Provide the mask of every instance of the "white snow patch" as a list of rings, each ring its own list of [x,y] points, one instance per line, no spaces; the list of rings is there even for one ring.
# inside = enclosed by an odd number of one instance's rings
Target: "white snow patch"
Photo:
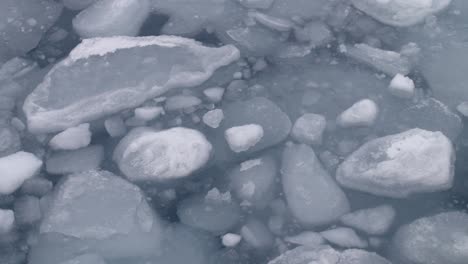
[[[242,238],[240,235],[231,233],[228,233],[222,236],[222,244],[226,247],[234,247],[238,245]]]

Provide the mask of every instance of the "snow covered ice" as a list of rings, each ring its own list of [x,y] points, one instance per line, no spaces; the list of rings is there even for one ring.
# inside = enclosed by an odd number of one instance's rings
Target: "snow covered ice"
[[[0,0],[0,264],[411,264],[466,264],[468,257],[467,219],[468,207],[468,88],[468,1],[462,0]]]

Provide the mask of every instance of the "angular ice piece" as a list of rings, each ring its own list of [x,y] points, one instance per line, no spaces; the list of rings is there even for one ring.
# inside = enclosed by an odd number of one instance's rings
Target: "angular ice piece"
[[[310,231],[305,231],[303,232],[293,236],[285,237],[284,241],[294,244],[314,247],[312,246],[317,246],[321,245],[325,243],[325,240],[321,234],[316,232]]]
[[[316,114],[308,113],[298,118],[294,124],[291,133],[292,137],[298,142],[305,144],[314,145],[319,145],[322,143],[322,139],[326,126],[326,120],[324,116]]]
[[[395,96],[407,99],[412,98],[414,95],[415,89],[415,85],[412,79],[400,74],[398,74],[394,76],[389,85],[389,92]]]
[[[13,128],[9,126],[0,126],[0,157],[2,157],[13,154],[21,149],[21,142],[20,137],[17,131]]]
[[[464,264],[468,258],[468,233],[466,228],[468,225],[468,214],[460,212],[447,212],[432,216],[420,218],[407,225],[402,226],[396,233],[392,242],[392,252],[395,259],[395,263],[407,263],[422,264],[433,263],[456,264]]]
[[[175,35],[192,35],[200,31],[218,20],[224,18],[222,17],[225,7],[225,2],[231,0],[152,0],[154,10],[159,13],[169,15],[169,20],[162,30],[164,34]]]
[[[264,156],[257,159],[245,161],[228,172],[229,186],[235,196],[240,200],[242,205],[247,205],[258,208],[263,208],[267,206],[274,196],[275,187],[278,171],[275,159],[269,156]]]
[[[248,125],[237,126],[229,128],[225,131],[225,137],[228,144],[232,151],[237,153],[241,152],[246,151],[255,146],[262,138],[264,134],[264,131],[261,125],[255,124],[246,124]]]
[[[105,260],[99,255],[93,254],[83,254],[61,263],[59,264],[106,264]]]
[[[205,195],[198,195],[185,199],[178,204],[177,210],[177,214],[181,222],[189,226],[218,234],[222,234],[229,230],[237,224],[240,218],[240,208],[236,201],[230,199],[230,193],[221,193],[218,189],[213,189]]]
[[[273,236],[269,230],[262,222],[255,218],[250,218],[247,222],[241,229],[241,234],[244,241],[250,246],[256,249],[267,249],[273,246],[274,240]]]
[[[336,121],[338,125],[345,128],[352,127],[368,126],[372,126],[378,117],[379,109],[376,103],[369,99],[364,99],[357,102],[338,116]]]
[[[101,163],[104,158],[104,148],[99,145],[95,145],[72,151],[66,151],[56,152],[46,159],[46,171],[51,174],[69,174],[76,173],[99,168]]]
[[[200,43],[190,39],[171,36],[131,37],[119,37],[86,39],[73,50],[67,58],[56,64],[46,76],[41,84],[27,97],[23,109],[27,116],[29,130],[35,133],[55,132],[106,116],[128,108],[139,106],[148,99],[158,96],[173,88],[190,87],[199,85],[210,78],[217,69],[231,63],[239,58],[239,51],[233,46],[229,45],[217,48],[204,47]]]
[[[444,9],[450,4],[451,0],[351,0],[354,6],[375,19],[387,25],[401,27],[406,27],[414,25],[423,21],[427,17]]]
[[[165,109],[168,111],[179,111],[200,105],[202,102],[200,99],[194,96],[188,95],[179,95],[170,97],[166,100]]]
[[[342,186],[376,195],[397,198],[404,198],[415,193],[433,192],[446,190],[452,187],[453,181],[455,153],[451,141],[440,132],[432,132],[420,129],[412,129],[402,133],[378,138],[366,143],[348,157],[337,169],[337,180]]]
[[[265,14],[260,12],[254,11],[249,13],[249,17],[253,18],[259,23],[265,26],[270,29],[282,32],[286,32],[290,31],[293,27],[294,23],[286,19],[276,17]]]
[[[37,197],[41,197],[45,195],[51,191],[53,187],[53,183],[49,180],[45,178],[41,177],[32,177],[34,178],[27,179],[22,185],[20,191],[22,194],[35,196]]]
[[[157,118],[158,117],[163,114],[164,114],[164,110],[162,107],[156,106],[148,106],[144,107],[140,107],[135,109],[134,112],[135,118],[137,118],[139,120],[146,121],[150,121]]]
[[[154,181],[159,182],[177,179],[186,177],[206,164],[210,157],[212,147],[203,134],[196,130],[180,127],[173,128],[161,131],[157,131],[146,127],[134,129],[122,139],[114,150],[113,159],[127,178],[131,181]]]
[[[341,222],[345,225],[354,228],[372,235],[382,235],[386,233],[392,225],[396,215],[396,211],[392,206],[388,205],[383,205],[373,208],[364,209],[351,212],[341,217]]]
[[[19,227],[29,227],[37,223],[41,220],[42,216],[39,199],[37,197],[29,196],[22,196],[15,201],[14,205],[14,209],[16,222]]]
[[[212,128],[218,128],[220,124],[224,118],[224,114],[222,110],[223,109],[213,109],[215,110],[211,110],[205,113],[202,118],[203,122],[208,126]]]
[[[264,56],[269,55],[275,51],[282,42],[280,39],[279,32],[272,31],[259,25],[244,27],[237,27],[226,30],[226,34],[230,42],[234,42],[242,51],[242,54],[252,54],[256,56]]]
[[[54,23],[60,15],[62,10],[62,5],[56,1],[50,0],[2,0],[0,3],[0,65],[3,59],[9,59],[15,56],[25,55],[25,53],[36,47],[42,36]]]
[[[119,36],[136,36],[139,32],[140,28],[150,12],[150,4],[149,0],[99,0],[78,14],[73,20],[73,29],[83,38],[85,38]]]
[[[234,247],[238,245],[242,238],[240,235],[231,233],[228,233],[222,236],[222,244],[226,247]]]
[[[105,239],[113,236],[140,233],[146,233],[152,230],[160,230],[161,224],[147,203],[145,197],[139,188],[131,184],[119,177],[107,171],[90,171],[67,176],[55,189],[51,204],[40,226],[40,233],[56,232],[64,235],[82,239]]]
[[[328,230],[319,233],[330,243],[336,245],[343,248],[364,248],[368,247],[368,242],[362,238],[358,236],[354,230],[350,228],[343,227],[340,227]]]
[[[12,210],[8,210],[0,209],[0,235],[2,235],[10,232],[14,227],[15,218],[14,213]]]
[[[92,135],[89,129],[90,125],[87,123],[81,124],[75,127],[71,127],[56,135],[49,141],[49,145],[52,149],[57,150],[74,150],[88,146],[90,144]]]
[[[213,88],[208,88],[203,91],[204,94],[211,102],[216,103],[220,102],[222,100],[224,93],[225,89],[221,87],[211,87]]]
[[[224,131],[232,127],[254,124],[260,125],[263,129],[264,135],[256,145],[246,151],[246,153],[252,153],[275,145],[284,140],[289,134],[291,127],[291,122],[288,116],[273,102],[268,99],[261,97],[257,97],[244,101],[237,101],[226,105],[222,108],[224,113],[225,118],[218,129],[211,131],[206,136],[212,140],[215,151],[215,159],[221,161],[225,161],[239,156],[230,149],[225,139]]]
[[[32,154],[27,152],[20,151],[15,153],[11,155],[0,158],[0,170],[1,174],[0,181],[0,195],[2,194],[7,195],[12,193],[18,189],[22,184],[26,180],[34,176],[40,169],[42,165],[42,161]]]
[[[305,145],[290,145],[284,150],[281,170],[283,190],[290,210],[294,217],[306,226],[316,226],[330,223],[335,221],[350,210],[348,199],[344,193],[329,174],[323,168],[312,149]]]
[[[127,129],[122,118],[121,117],[117,115],[109,118],[104,121],[104,125],[107,132],[111,137],[119,137],[125,135],[127,131]]]
[[[344,49],[344,54],[360,62],[368,65],[388,75],[393,76],[397,74],[408,75],[411,71],[413,66],[410,60],[405,56],[399,53],[392,51],[384,50],[372,47],[366,44],[360,43],[362,44],[356,44],[353,46],[346,46]]]

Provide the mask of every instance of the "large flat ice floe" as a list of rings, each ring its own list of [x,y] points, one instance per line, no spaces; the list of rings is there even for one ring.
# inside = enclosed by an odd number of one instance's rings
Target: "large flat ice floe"
[[[67,58],[55,65],[45,77],[43,81],[27,98],[24,104],[23,109],[27,117],[29,130],[34,133],[40,133],[55,132],[109,115],[125,109],[138,106],[148,99],[158,96],[173,88],[185,88],[199,85],[210,78],[217,69],[230,64],[239,58],[239,51],[233,45],[228,45],[217,48],[206,47],[196,41],[186,38],[171,36],[141,37],[120,37],[86,39],[73,50]]]
[[[415,193],[439,191],[450,189],[453,183],[453,165],[455,158],[455,152],[450,140],[440,132],[432,132],[420,129],[412,129],[402,133],[378,138],[368,142],[348,157],[337,169],[337,179],[343,186],[377,195],[398,198],[403,198]]]

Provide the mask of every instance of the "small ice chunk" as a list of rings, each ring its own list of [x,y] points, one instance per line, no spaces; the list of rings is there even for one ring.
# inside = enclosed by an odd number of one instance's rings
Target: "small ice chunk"
[[[262,126],[255,124],[247,124],[249,125],[238,126],[229,128],[225,132],[225,138],[231,150],[237,153],[241,152],[246,151],[257,144],[261,139],[263,137],[264,133]]]
[[[420,218],[408,224],[401,227],[396,233],[393,239],[391,247],[391,251],[396,263],[407,263],[422,264],[433,263],[456,264],[465,264],[468,258],[468,234],[467,230],[468,222],[468,214],[457,211],[452,212],[447,212],[427,217]]]
[[[24,181],[34,176],[38,172],[42,165],[42,161],[32,154],[27,152],[20,151],[15,153],[11,155],[0,158],[0,170],[1,174],[0,181],[0,194],[8,195],[12,193],[18,189],[22,185]]]
[[[203,102],[197,97],[189,95],[178,95],[167,98],[165,105],[165,109],[168,111],[179,111],[198,106]]]
[[[240,208],[236,201],[230,200],[230,194],[228,193],[221,194],[218,189],[217,195],[213,189],[211,192],[204,195],[196,195],[181,201],[177,207],[177,214],[181,222],[189,226],[197,228],[214,233],[219,234],[225,233],[236,225],[240,219],[240,215],[241,213]],[[229,199],[226,199],[226,195],[229,195]]]
[[[71,127],[56,135],[49,141],[49,146],[56,150],[74,150],[88,146],[90,144],[92,135],[90,129],[90,125],[87,123],[81,124],[75,127]]]
[[[250,218],[244,226],[242,227],[240,232],[243,239],[247,244],[256,249],[267,249],[273,246],[274,238],[268,228],[262,222],[255,218]]]
[[[222,244],[226,247],[234,247],[238,245],[242,238],[240,235],[231,233],[228,233],[222,236]]]
[[[185,177],[204,166],[210,157],[212,146],[207,140],[203,134],[196,130],[180,127],[159,131],[144,127],[135,129],[129,133],[120,141],[113,154],[113,159],[127,178],[132,181],[166,181]]]
[[[392,224],[394,220],[396,215],[396,211],[392,206],[388,205],[382,205],[377,207],[373,208],[364,209],[355,211],[342,216],[340,221],[345,225],[357,229],[371,235],[383,235],[388,231]]]
[[[307,246],[316,246],[321,245],[325,243],[325,240],[321,234],[316,232],[310,231],[304,231],[304,232],[297,234],[297,235],[285,237],[285,241],[293,244]]]
[[[362,43],[360,44],[356,44],[353,46],[345,46],[343,50],[344,54],[360,62],[368,65],[388,75],[393,76],[397,74],[408,75],[411,71],[413,66],[409,58],[397,52],[379,49]]]
[[[99,0],[94,3],[78,14],[73,20],[73,29],[83,38],[118,36],[136,36],[139,32],[140,28],[150,12],[150,4],[149,0]]]
[[[11,210],[0,209],[0,235],[2,235],[11,232],[14,227],[15,219],[14,212]]]
[[[337,181],[343,186],[377,195],[398,198],[403,198],[415,193],[434,192],[450,189],[453,183],[455,152],[451,141],[441,132],[432,132],[416,128],[404,132],[375,139],[366,143],[348,157],[339,166],[336,173]]]
[[[41,197],[45,195],[51,191],[53,187],[53,183],[49,180],[43,177],[33,177],[31,178],[26,180],[22,185],[20,191],[22,194],[35,196],[37,197]]]
[[[294,124],[292,130],[291,134],[293,138],[298,142],[311,145],[319,145],[322,143],[322,139],[326,126],[326,120],[324,116],[316,114],[308,113],[298,118]]]
[[[213,88],[208,88],[203,91],[204,94],[211,102],[216,103],[220,102],[222,100],[224,93],[225,89],[221,87],[211,87]]]
[[[153,106],[147,106],[145,107],[141,107],[137,108],[134,110],[135,118],[136,118],[143,121],[149,121],[153,120],[157,118],[161,115],[164,114],[164,109],[163,107]]]
[[[205,113],[202,118],[203,122],[208,126],[212,128],[218,128],[220,124],[224,118],[224,114],[222,110],[223,109],[213,109],[215,110],[211,110]]]
[[[415,89],[415,85],[412,79],[400,74],[398,74],[394,76],[394,77],[391,81],[388,88],[389,88],[389,92],[395,96],[403,98],[412,98],[414,95]]]
[[[372,126],[378,117],[379,109],[376,103],[369,99],[364,99],[357,102],[338,116],[336,121],[339,126],[346,128],[351,127]]]
[[[38,198],[33,196],[22,196],[16,200],[14,204],[14,209],[16,222],[18,226],[22,227],[27,226],[31,226],[38,223],[42,217],[40,202]]]
[[[368,242],[362,238],[358,236],[354,230],[350,228],[342,227],[332,229],[328,230],[319,233],[329,242],[340,247],[347,248],[364,248],[368,247]]]
[[[283,153],[281,173],[283,190],[290,210],[293,216],[301,223],[307,226],[318,226],[330,223],[335,221],[350,210],[349,202],[345,194],[330,175],[322,166],[312,149],[306,145],[297,145],[293,144],[286,147]]]
[[[252,11],[254,12],[249,12],[249,17],[253,18],[259,23],[270,29],[282,32],[286,32],[290,31],[293,27],[294,23],[286,19],[285,19],[278,17],[271,16],[267,14],[256,11]]]
[[[468,102],[466,101],[461,103],[460,103],[456,108],[458,112],[464,116],[464,117],[468,117]]]
[[[119,116],[114,116],[105,120],[104,124],[107,132],[111,137],[117,137],[125,135],[127,131],[127,129],[122,118]]]
[[[46,171],[50,174],[61,174],[63,175],[85,171],[99,168],[101,163],[104,159],[104,148],[99,145],[90,146],[76,150],[70,151],[65,151],[55,152],[50,156],[46,159]]]

